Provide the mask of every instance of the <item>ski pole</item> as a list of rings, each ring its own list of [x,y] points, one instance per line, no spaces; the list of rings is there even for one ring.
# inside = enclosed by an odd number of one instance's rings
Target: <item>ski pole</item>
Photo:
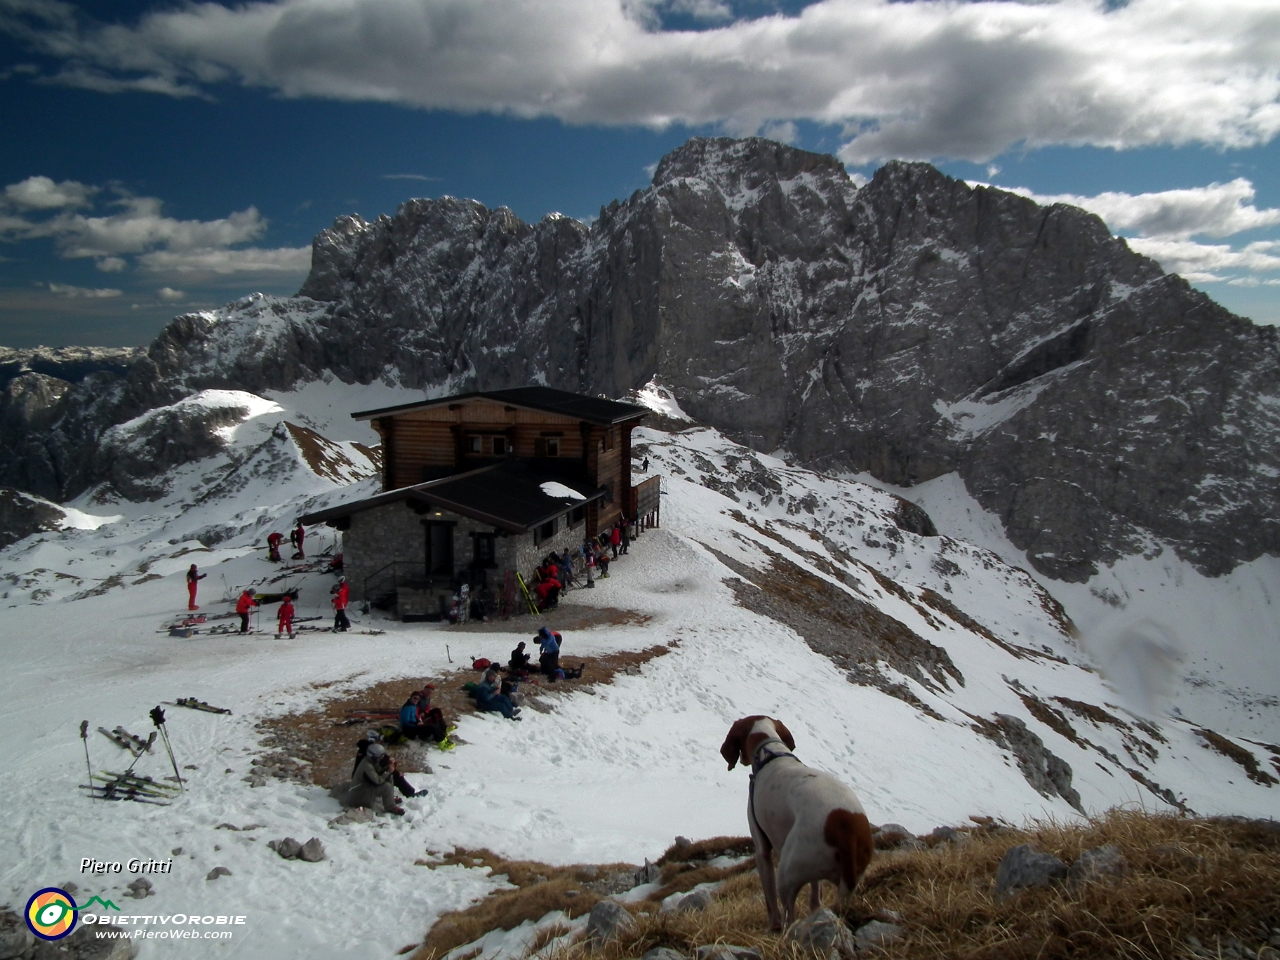
[[[160,732],[178,783],[181,790],[185,790],[184,783],[176,763],[165,724],[165,714],[161,707],[157,705],[150,712],[151,719]]]
[[[88,781],[91,786],[93,782],[92,768],[87,745],[87,739],[88,720],[83,720],[80,726],[80,734],[81,738],[84,743],[84,748],[86,759],[86,763],[89,780]]]
[[[451,654],[449,649],[449,645],[446,643],[446,650],[449,661],[452,664]],[[85,723],[87,724],[87,720]]]
[[[127,769],[125,775],[126,776],[130,775],[134,767],[143,754],[149,752],[156,738],[156,734],[153,730],[144,747],[140,749],[133,761]]]

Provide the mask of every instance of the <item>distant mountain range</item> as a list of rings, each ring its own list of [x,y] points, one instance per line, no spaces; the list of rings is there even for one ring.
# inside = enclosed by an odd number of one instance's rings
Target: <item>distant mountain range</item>
[[[216,428],[196,406],[160,419],[152,456],[124,455],[109,428],[203,389],[286,390],[329,373],[349,383],[388,379],[436,393],[537,383],[617,396],[657,378],[692,416],[755,448],[825,471],[863,473],[908,486],[954,471],[1040,572],[1080,582],[1117,557],[1169,547],[1211,575],[1280,548],[1280,358],[1276,331],[1231,314],[1111,235],[1098,217],[1065,205],[1044,206],[998,189],[970,186],[921,163],[889,163],[858,189],[835,158],[754,139],[693,139],[661,160],[650,188],[606,206],[591,225],[556,215],[527,225],[506,209],[453,198],[407,201],[392,218],[342,218],[314,239],[312,272],[295,299],[252,297],[216,311],[178,316],[144,354],[0,356],[8,384],[0,399],[1,483],[60,502],[106,482],[128,497],[148,497],[148,474],[206,454]]]

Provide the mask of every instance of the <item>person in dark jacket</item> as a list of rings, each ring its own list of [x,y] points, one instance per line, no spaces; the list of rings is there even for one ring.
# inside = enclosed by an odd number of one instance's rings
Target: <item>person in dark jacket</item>
[[[527,673],[531,665],[531,658],[529,654],[525,652],[526,642],[520,641],[517,646],[512,651],[508,666],[509,672],[514,674]]]

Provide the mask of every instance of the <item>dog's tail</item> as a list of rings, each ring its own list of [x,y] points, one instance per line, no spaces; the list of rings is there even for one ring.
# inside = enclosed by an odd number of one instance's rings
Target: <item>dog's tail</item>
[[[833,848],[840,870],[840,893],[842,900],[853,891],[872,858],[873,845],[870,826],[865,813],[836,808],[828,814],[824,826],[824,841]]]

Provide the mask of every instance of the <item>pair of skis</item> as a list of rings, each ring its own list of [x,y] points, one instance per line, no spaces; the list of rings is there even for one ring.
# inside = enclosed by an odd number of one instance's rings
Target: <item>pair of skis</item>
[[[168,806],[180,788],[130,773],[116,773],[109,771],[102,771],[101,775],[91,775],[91,783],[80,787],[96,798],[110,800],[126,800],[164,806]]]
[[[219,714],[231,714],[232,710],[225,708],[215,707],[203,701],[193,698],[179,698],[174,701],[165,701],[169,704],[202,711]]]
[[[154,730],[148,740],[144,740],[130,733],[121,726],[117,726],[114,730],[110,731],[103,727],[99,726],[98,731],[118,746],[130,752],[135,758],[140,756],[144,752],[150,752],[156,738]]]

